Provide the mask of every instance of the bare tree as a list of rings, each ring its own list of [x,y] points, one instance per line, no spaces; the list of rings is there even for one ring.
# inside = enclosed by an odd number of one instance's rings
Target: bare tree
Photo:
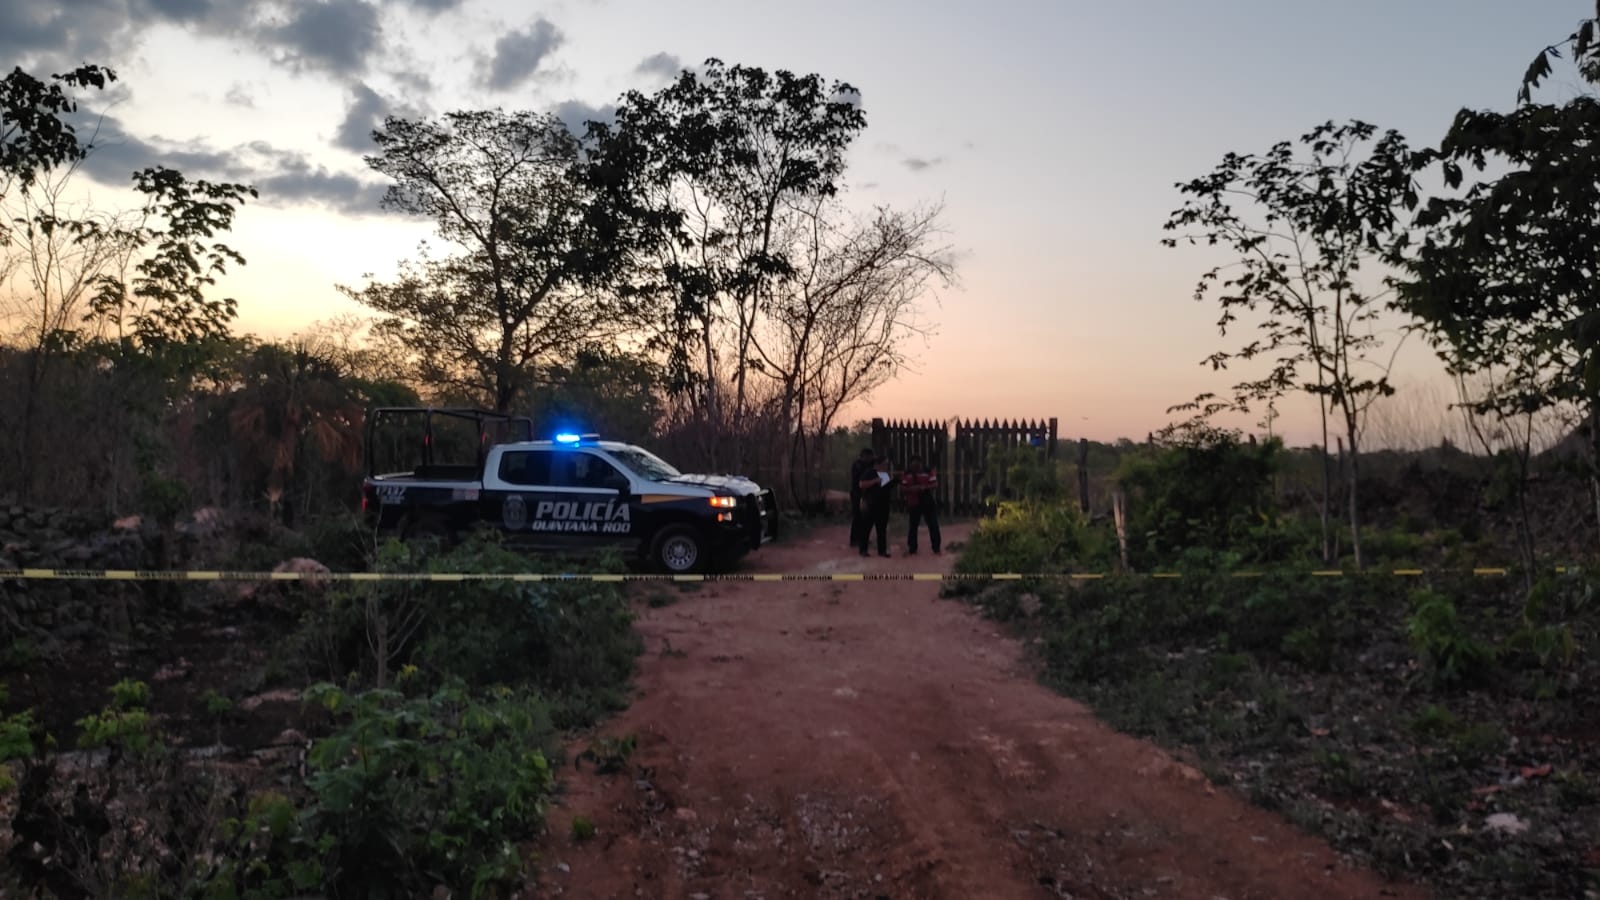
[[[1455,404],[1455,383],[1447,384],[1440,380],[1419,381],[1399,388],[1392,394],[1374,401],[1361,425],[1359,434],[1361,445],[1371,450],[1383,449],[1404,452],[1420,452],[1435,448],[1446,442],[1465,449],[1470,440],[1462,420],[1462,411]]]
[[[116,217],[70,201],[72,177],[80,163],[40,172],[28,190],[0,197],[0,215],[9,225],[9,234],[0,263],[0,318],[26,357],[16,473],[21,494],[26,497],[31,489],[36,427],[42,393],[57,357],[81,343],[85,318],[104,278],[119,269],[137,245]]]
[[[774,422],[783,443],[780,453],[780,475],[797,500],[818,487],[813,477],[804,487],[796,482],[797,464],[808,473],[822,464],[826,436],[842,406],[864,398],[896,375],[907,363],[906,344],[911,338],[930,334],[918,307],[931,288],[953,284],[956,264],[949,248],[939,243],[942,206],[932,205],[904,212],[881,207],[865,218],[850,217],[835,203],[820,199],[791,206],[788,252],[795,265],[796,277],[775,285],[764,324],[754,335],[755,370],[775,383],[777,408]]]

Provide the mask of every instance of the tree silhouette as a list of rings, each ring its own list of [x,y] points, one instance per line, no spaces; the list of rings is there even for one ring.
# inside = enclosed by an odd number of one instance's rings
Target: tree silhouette
[[[1270,402],[1294,390],[1316,396],[1321,416],[1324,463],[1323,522],[1325,559],[1331,561],[1330,490],[1326,466],[1330,415],[1338,415],[1349,450],[1347,505],[1355,563],[1361,565],[1358,471],[1361,419],[1372,399],[1394,392],[1388,381],[1389,360],[1375,366],[1371,355],[1382,346],[1375,322],[1385,307],[1388,290],[1370,290],[1358,280],[1365,265],[1381,262],[1398,224],[1399,203],[1414,195],[1409,148],[1397,131],[1380,132],[1371,124],[1356,121],[1318,125],[1295,144],[1281,141],[1264,154],[1228,154],[1210,175],[1176,186],[1190,199],[1168,219],[1164,229],[1183,233],[1162,243],[1222,245],[1238,259],[1205,272],[1194,291],[1195,300],[1215,298],[1222,310],[1217,326],[1224,335],[1243,313],[1261,313],[1256,338],[1235,351],[1218,351],[1204,362],[1219,370],[1236,361],[1271,360],[1267,375],[1235,384],[1233,398],[1219,399],[1210,392],[1172,410],[1194,410],[1205,416],[1227,411],[1247,411],[1251,403]]]
[[[577,351],[627,331],[633,313],[620,295],[605,288],[628,248],[613,244],[604,213],[581,178],[578,140],[555,115],[486,110],[449,113],[436,122],[389,117],[373,137],[380,151],[366,160],[371,168],[395,180],[384,201],[392,209],[433,219],[439,239],[453,249],[450,255],[434,259],[425,248],[390,283],[371,280],[359,290],[341,286],[343,293],[384,315],[381,327],[410,349],[427,383],[472,392],[498,411],[510,411],[542,367],[570,361]]]

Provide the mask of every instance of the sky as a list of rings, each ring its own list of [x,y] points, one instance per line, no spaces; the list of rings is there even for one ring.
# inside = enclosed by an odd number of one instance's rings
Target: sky
[[[942,202],[948,241],[959,257],[959,284],[925,299],[936,332],[913,345],[913,366],[845,418],[1058,418],[1063,437],[1140,438],[1174,419],[1166,409],[1203,391],[1225,392],[1238,375],[1201,366],[1203,358],[1238,341],[1217,336],[1215,307],[1191,299],[1196,278],[1218,260],[1201,252],[1161,247],[1162,225],[1182,201],[1173,184],[1208,173],[1226,152],[1263,150],[1327,120],[1363,119],[1422,144],[1438,140],[1460,107],[1509,109],[1527,62],[1594,11],[1590,0],[1261,0],[1101,2],[1082,0],[890,0],[777,3],[766,0],[268,0],[0,0],[0,65],[43,73],[88,60],[113,66],[120,83],[92,106],[103,116],[87,172],[100,198],[119,198],[133,169],[160,161],[195,177],[227,177],[256,184],[263,197],[240,213],[229,241],[249,262],[220,285],[240,302],[239,330],[279,337],[361,309],[336,289],[389,275],[431,230],[377,210],[383,187],[361,162],[384,114],[427,115],[486,106],[551,111],[572,123],[603,116],[625,90],[658,88],[680,68],[707,59],[818,74],[859,88],[869,124],[851,152],[847,199],[860,208]],[[1430,350],[1414,338],[1399,349],[1394,380],[1436,397],[1441,371]],[[1286,404],[1274,428],[1297,444],[1313,440],[1315,404]],[[1559,68],[1550,93],[1575,89]]]

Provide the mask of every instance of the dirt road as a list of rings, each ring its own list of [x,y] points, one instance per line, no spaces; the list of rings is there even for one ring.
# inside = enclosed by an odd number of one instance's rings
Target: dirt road
[[[682,898],[872,897],[943,898],[1291,898],[1422,897],[1426,894],[1344,866],[1327,846],[1204,779],[1150,744],[1118,734],[1096,721],[1082,705],[1039,686],[1022,667],[1020,646],[962,604],[937,598],[938,584],[923,582],[709,584],[641,614],[646,648],[635,704],[601,732],[639,740],[626,771],[616,775],[569,774],[569,792],[551,816],[552,838],[540,854],[547,874],[538,896]],[[792,572],[946,570],[950,555],[861,559],[847,548],[844,530],[828,527],[756,554],[749,569]],[[569,837],[575,814],[594,822],[595,837],[580,843]]]

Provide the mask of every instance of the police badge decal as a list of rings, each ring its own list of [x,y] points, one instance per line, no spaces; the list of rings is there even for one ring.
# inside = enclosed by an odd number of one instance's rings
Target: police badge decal
[[[508,530],[515,531],[522,530],[527,525],[527,510],[526,505],[522,497],[517,495],[510,495],[504,501],[502,507],[503,526]]]

